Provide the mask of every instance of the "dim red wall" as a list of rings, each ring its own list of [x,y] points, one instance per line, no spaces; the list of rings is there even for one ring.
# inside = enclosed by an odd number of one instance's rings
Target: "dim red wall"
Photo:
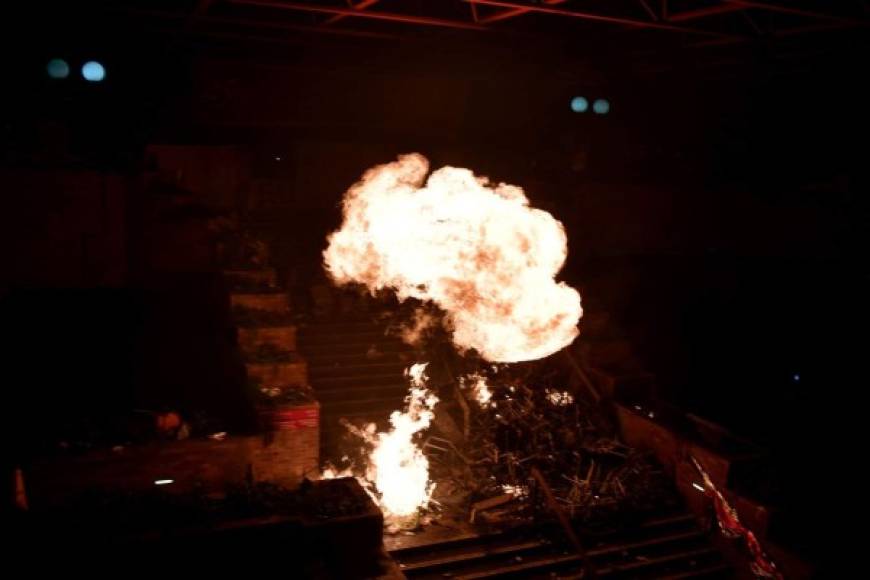
[[[0,170],[0,188],[3,192],[3,208],[0,212],[0,228],[3,279],[8,285],[70,287],[119,286],[123,284],[127,267],[124,217],[127,186],[122,176],[94,171],[55,170]]]

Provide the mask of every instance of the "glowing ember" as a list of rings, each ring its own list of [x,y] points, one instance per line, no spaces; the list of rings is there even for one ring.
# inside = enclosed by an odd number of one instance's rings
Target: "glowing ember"
[[[547,400],[554,405],[559,406],[567,406],[574,402],[574,399],[572,394],[566,391],[561,392],[549,388],[546,392]]]
[[[492,393],[488,386],[484,377],[476,374],[472,374],[467,377],[460,377],[460,383],[464,386],[470,386],[475,399],[482,407],[495,406],[495,403],[491,401],[492,397]]]
[[[506,493],[513,495],[519,498],[527,497],[529,492],[528,488],[526,486],[516,485],[510,485],[506,484],[502,486],[502,490]]]
[[[531,208],[522,188],[505,184],[492,185],[465,168],[443,167],[427,177],[428,161],[420,154],[408,154],[391,163],[370,169],[344,196],[342,228],[330,235],[324,255],[326,268],[337,283],[363,283],[372,291],[391,287],[400,299],[414,298],[433,302],[446,312],[446,320],[458,348],[477,350],[486,360],[498,362],[513,362],[544,358],[571,343],[578,334],[577,324],[582,313],[578,291],[554,279],[567,257],[567,238],[562,224],[545,211]]]

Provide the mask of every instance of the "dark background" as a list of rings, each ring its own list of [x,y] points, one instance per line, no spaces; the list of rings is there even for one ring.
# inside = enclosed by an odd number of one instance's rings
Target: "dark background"
[[[366,168],[412,150],[428,156],[434,167],[451,163],[525,188],[534,205],[551,210],[568,230],[570,253],[563,277],[582,290],[587,310],[606,309],[629,339],[669,400],[772,448],[799,520],[830,512],[831,495],[860,416],[867,307],[867,29],[831,31],[723,45],[695,46],[666,33],[548,20],[537,15],[505,32],[460,31],[373,24],[365,32],[399,34],[385,39],[312,32],[313,16],[294,29],[258,33],[149,14],[170,7],[130,3],[127,11],[98,3],[38,4],[9,10],[3,22],[3,88],[0,92],[0,262],[7,439],[18,454],[58,427],[113,410],[186,408],[207,402],[215,414],[231,417],[239,368],[226,333],[227,307],[224,290],[197,233],[169,236],[160,200],[174,194],[148,185],[164,146],[222,147],[221,162],[203,152],[201,181],[213,178],[215,186],[195,193],[205,215],[214,208],[245,213],[271,243],[276,264],[292,286],[303,289],[316,273],[326,233],[338,224],[340,195]],[[609,115],[573,114],[568,105],[574,95],[610,100]],[[87,84],[77,73],[82,61],[93,58],[107,66],[105,82]],[[67,80],[48,79],[44,67],[49,58],[65,58],[73,69]],[[231,21],[237,14],[218,2],[214,9]]]

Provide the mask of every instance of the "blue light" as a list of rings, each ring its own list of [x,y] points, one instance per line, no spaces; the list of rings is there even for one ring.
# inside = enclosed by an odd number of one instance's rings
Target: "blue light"
[[[106,72],[102,64],[96,61],[87,61],[81,68],[82,76],[88,81],[93,82],[100,82],[105,78]]]
[[[587,111],[589,107],[589,104],[587,99],[581,96],[577,96],[572,99],[570,104],[572,111],[578,113],[582,113]]]
[[[799,382],[800,380],[800,375],[798,374],[794,374],[792,378],[793,378],[794,382]]]
[[[605,99],[596,99],[593,104],[593,111],[597,114],[604,115],[608,113],[610,109],[610,103]]]
[[[47,72],[50,78],[59,79],[68,78],[70,70],[68,63],[62,59],[51,59],[47,65]]]

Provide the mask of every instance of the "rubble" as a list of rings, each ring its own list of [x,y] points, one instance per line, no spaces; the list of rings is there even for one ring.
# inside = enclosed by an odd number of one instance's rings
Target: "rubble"
[[[475,520],[507,522],[537,517],[555,511],[547,508],[540,480],[546,481],[559,510],[572,520],[592,525],[618,521],[617,514],[646,511],[676,500],[671,484],[652,456],[629,447],[619,441],[604,408],[591,397],[586,399],[561,387],[567,381],[557,372],[547,371],[540,365],[491,368],[485,378],[491,396],[483,404],[476,398],[473,387],[479,381],[465,381],[468,386],[454,389],[456,399],[437,411],[439,415],[452,411],[464,437],[458,438],[453,430],[448,438],[439,433],[428,435],[422,446],[432,465],[432,478],[442,490],[451,490],[452,499],[436,492],[435,499],[442,503],[456,503],[459,495]]]
[[[288,312],[277,312],[241,306],[234,306],[232,312],[235,323],[240,327],[278,326],[282,326],[292,324],[294,320],[293,316]]]

